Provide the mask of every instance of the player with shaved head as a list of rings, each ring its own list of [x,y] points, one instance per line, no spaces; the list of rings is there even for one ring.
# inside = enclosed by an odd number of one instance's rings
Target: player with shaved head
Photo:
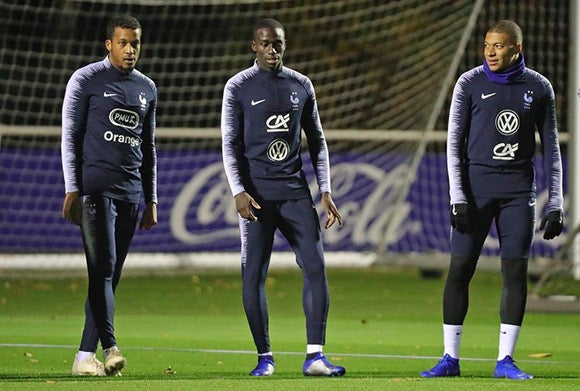
[[[253,376],[271,376],[274,372],[274,358],[270,345],[266,291],[266,279],[276,230],[280,230],[296,254],[296,261],[303,274],[303,306],[306,319],[306,358],[302,369],[305,376],[342,376],[345,372],[344,367],[333,365],[327,360],[322,351],[326,335],[326,323],[329,306],[329,296],[324,261],[322,235],[317,213],[302,166],[302,128],[306,137],[321,196],[321,204],[328,217],[325,228],[329,228],[336,222],[342,226],[342,218],[333,201],[331,193],[328,150],[320,120],[313,85],[307,77],[283,65],[282,59],[286,49],[285,29],[281,23],[273,19],[262,19],[255,24],[251,44],[255,57],[254,65],[232,77],[226,84],[223,99],[221,120],[223,159],[226,173],[238,213],[241,237],[243,303],[258,355],[258,365],[249,373]]]

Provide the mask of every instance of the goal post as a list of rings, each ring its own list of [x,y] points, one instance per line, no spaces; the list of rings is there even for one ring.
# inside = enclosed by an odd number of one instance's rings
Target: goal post
[[[440,116],[442,109],[452,85],[465,49],[467,45],[482,7],[484,0],[477,0],[462,33],[449,67],[444,77],[443,81],[423,132],[424,133],[417,145],[405,177],[405,181],[402,185],[397,197],[393,214],[377,247],[377,260],[380,261],[386,259],[387,245],[395,237],[399,221],[403,218],[396,215],[396,211],[400,211],[399,206],[403,205],[406,201],[410,188],[415,181],[418,169],[426,150],[426,146]]]
[[[568,107],[569,113],[569,129],[571,129],[570,167],[568,172],[575,173],[580,172],[580,136],[578,132],[580,124],[579,114],[580,110],[580,59],[578,51],[580,47],[577,42],[580,38],[580,5],[576,2],[572,2],[570,13],[570,35],[571,37],[569,49],[570,67],[569,78],[568,82],[571,87],[568,92],[568,97],[570,102]],[[570,175],[570,210],[568,222],[571,231],[575,228],[580,226],[580,181],[576,175]],[[576,280],[580,280],[580,236],[575,234],[569,248],[569,256],[572,267],[572,274]]]

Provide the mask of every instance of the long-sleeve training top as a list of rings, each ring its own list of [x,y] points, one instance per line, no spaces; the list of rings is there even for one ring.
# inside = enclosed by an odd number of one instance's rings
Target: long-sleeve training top
[[[538,131],[542,145],[548,189],[547,211],[563,210],[562,183],[562,169],[556,119],[554,91],[549,81],[539,73],[528,68],[518,77],[508,83],[492,82],[485,73],[483,65],[461,74],[454,89],[450,111],[447,145],[447,158],[451,204],[468,203],[470,196],[489,198],[507,198],[536,196],[535,175],[533,159],[536,150],[535,131]]]
[[[304,198],[310,195],[306,178],[302,169],[301,148],[301,129],[304,130],[318,185],[321,192],[330,192],[329,156],[327,146],[320,120],[313,85],[307,77],[291,69],[284,67],[274,72],[261,69],[258,65],[253,66],[233,76],[225,85],[222,108],[222,121],[221,125],[223,158],[224,165],[231,191],[234,196],[245,191],[255,197],[267,200],[282,200]]]
[[[102,61],[93,63],[77,70],[72,76],[67,84],[62,112],[62,140],[61,149],[66,192],[78,191],[82,194],[101,194],[112,198],[133,202],[139,202],[142,194],[146,202],[157,202],[157,186],[156,181],[157,161],[155,143],[155,131],[157,92],[154,81],[135,69],[128,73],[124,73],[113,67],[107,57]]]

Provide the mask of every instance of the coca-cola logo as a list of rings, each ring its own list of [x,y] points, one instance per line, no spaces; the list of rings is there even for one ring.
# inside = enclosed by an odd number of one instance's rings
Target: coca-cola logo
[[[239,238],[238,217],[234,202],[225,175],[222,162],[211,164],[197,171],[195,175],[184,185],[181,191],[177,196],[172,207],[170,217],[170,225],[171,231],[175,238],[184,243],[191,244],[200,244],[228,238]],[[201,225],[212,225],[220,221],[225,221],[229,227],[225,229],[213,229],[208,232],[190,232],[187,227],[187,214],[195,203],[198,206],[192,210],[196,220]],[[217,185],[213,185],[208,189],[207,183],[218,177]]]
[[[341,228],[335,227],[324,231],[324,240],[328,245],[337,244],[342,247],[365,248],[375,249],[380,244],[387,246],[414,238],[418,239],[430,234],[425,231],[424,222],[411,217],[411,212],[424,207],[406,202],[397,205],[397,201],[404,185],[408,169],[407,164],[400,164],[388,170],[363,162],[346,162],[333,165],[331,172],[334,199],[346,223]],[[196,171],[189,181],[184,184],[174,201],[170,215],[170,229],[176,240],[189,245],[204,245],[226,241],[239,242],[239,225],[238,216],[223,168],[222,162],[215,162]],[[537,196],[536,222],[540,219],[543,208],[547,201],[547,191],[543,191]],[[484,245],[485,250],[499,250],[499,241],[492,231]],[[313,195],[319,195],[318,187],[314,178],[309,185]],[[317,205],[321,222],[325,222],[327,217],[321,207]],[[558,245],[560,237],[546,245]],[[425,197],[445,197],[445,195],[430,194]],[[448,203],[447,199],[439,201],[445,207]],[[194,223],[195,229],[187,228]],[[443,220],[439,224],[446,224]]]
[[[398,192],[403,184],[406,166],[402,165],[387,172],[380,168],[368,163],[343,163],[334,165],[331,174],[333,181],[333,196],[346,223],[342,228],[326,230],[324,234],[326,243],[336,243],[347,240],[355,245],[376,245],[382,241],[387,225],[392,222],[398,226],[396,237],[390,238],[389,242],[397,240],[409,233],[417,234],[421,229],[421,221],[412,221],[409,217],[411,206],[406,203],[395,207]],[[239,241],[238,215],[223,169],[222,163],[218,162],[207,166],[198,171],[184,186],[176,198],[171,211],[170,221],[171,231],[176,238],[182,242],[193,245],[231,238]],[[227,228],[210,230],[206,232],[191,232],[187,227],[187,212],[194,214],[196,222],[200,225],[214,226],[218,223],[225,221]],[[319,194],[315,179],[310,185],[312,194]],[[321,220],[327,218],[319,206]],[[208,188],[208,183],[215,184]],[[194,203],[196,208],[192,211]]]
[[[422,228],[422,222],[410,219],[411,204],[405,202],[401,205],[395,205],[404,182],[408,166],[401,164],[388,171],[368,163],[350,163],[335,164],[331,172],[332,176],[333,197],[337,202],[339,209],[345,220],[344,226],[340,229],[325,230],[325,243],[338,243],[346,240],[354,245],[362,245],[369,244],[374,247],[383,242],[387,245],[398,240],[405,235],[419,233]],[[398,228],[394,237],[384,239],[388,224],[395,224]],[[318,189],[310,187],[314,195]],[[322,215],[322,219],[327,217]]]

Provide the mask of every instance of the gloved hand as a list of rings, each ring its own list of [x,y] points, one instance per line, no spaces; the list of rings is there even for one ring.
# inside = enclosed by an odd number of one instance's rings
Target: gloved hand
[[[450,218],[452,227],[462,234],[471,232],[471,224],[470,217],[468,211],[468,204],[462,203],[461,203],[451,205]]]
[[[543,239],[550,240],[557,236],[562,232],[563,226],[563,213],[560,211],[552,211],[543,217],[540,226],[540,230],[546,229],[545,230],[543,235]]]

